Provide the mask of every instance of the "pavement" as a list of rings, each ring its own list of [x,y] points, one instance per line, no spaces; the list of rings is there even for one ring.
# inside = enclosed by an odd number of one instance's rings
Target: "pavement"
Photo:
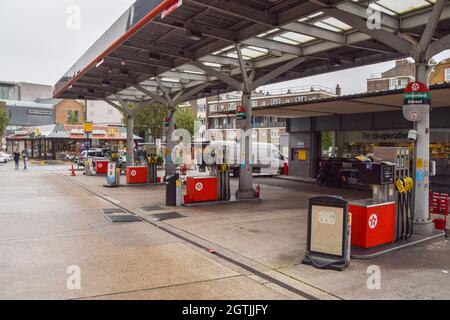
[[[112,189],[104,188],[105,178],[81,175],[71,177],[67,166],[32,167],[27,171],[14,169],[9,165],[0,168],[0,299],[249,299],[450,299],[450,247],[447,240],[440,240],[409,248],[367,261],[352,260],[349,268],[342,272],[320,270],[301,264],[306,245],[306,216],[307,198],[316,195],[338,195],[350,199],[363,199],[370,196],[366,191],[325,188],[314,184],[263,177],[254,178],[261,187],[263,202],[220,204],[195,207],[165,208],[165,186],[142,186]],[[140,222],[111,224],[100,211],[106,208],[119,208],[140,218]],[[70,290],[67,285],[74,267],[81,272],[81,289]],[[185,217],[157,222],[152,215],[174,211]],[[374,289],[367,286],[373,270],[380,270],[379,287]],[[147,212],[142,207],[156,206],[155,211]],[[237,188],[237,179],[232,179],[232,188]]]

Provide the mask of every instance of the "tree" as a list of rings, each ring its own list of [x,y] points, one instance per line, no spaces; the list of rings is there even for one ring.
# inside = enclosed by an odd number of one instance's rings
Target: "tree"
[[[177,107],[177,109],[175,113],[175,124],[177,129],[184,129],[190,132],[191,136],[195,135],[194,134],[194,128],[196,119],[194,114],[192,110],[189,108],[183,108]]]
[[[154,139],[158,139],[162,138],[163,134],[163,124],[164,120],[167,116],[167,107],[160,104],[152,104],[145,107],[142,111],[138,112],[135,116],[135,132],[140,134],[145,133],[150,133]],[[132,105],[129,107],[132,109],[136,106]]]
[[[5,134],[6,127],[7,127],[9,123],[9,119],[7,115],[6,109],[6,105],[5,103],[0,101],[0,148],[1,146],[1,137],[2,139],[4,132]]]

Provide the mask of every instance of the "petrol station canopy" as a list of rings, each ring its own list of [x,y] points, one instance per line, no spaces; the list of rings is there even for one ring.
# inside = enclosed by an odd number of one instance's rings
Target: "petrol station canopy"
[[[99,100],[120,97],[124,100],[138,102],[148,99],[148,93],[161,94],[158,81],[170,90],[170,95],[179,98],[191,90],[190,98],[195,99],[237,90],[224,80],[224,75],[240,84],[246,80],[241,71],[244,66],[252,80],[259,86],[411,56],[410,45],[419,43],[428,23],[434,19],[439,21],[433,35],[429,53],[435,54],[449,47],[450,7],[446,1],[440,17],[433,17],[433,6],[437,0],[381,0],[375,1],[299,0],[182,0],[141,0],[132,5],[111,27],[67,72],[56,85],[54,96],[58,98]],[[381,19],[368,20],[368,7],[378,10]]]

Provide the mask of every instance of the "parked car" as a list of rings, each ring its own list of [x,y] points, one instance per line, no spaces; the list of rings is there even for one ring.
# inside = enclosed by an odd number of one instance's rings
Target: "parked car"
[[[85,161],[89,158],[93,159],[93,163],[94,167],[97,160],[108,160],[109,156],[103,149],[99,148],[94,148],[96,149],[91,149],[80,152],[82,153],[74,159],[75,164],[79,166],[84,166]]]
[[[0,151],[0,157],[4,157],[2,158],[6,159],[7,162],[13,161],[13,156],[4,152]]]
[[[7,162],[6,158],[0,155],[0,163],[6,164]]]
[[[283,170],[286,159],[275,145],[268,143],[254,142],[252,145],[253,174],[258,175],[267,175],[272,176],[280,174]],[[240,173],[241,155],[240,143],[232,141],[215,141],[210,144],[209,149],[210,147],[214,154],[217,151],[219,155],[226,150],[226,164],[227,162],[234,176],[239,176]]]

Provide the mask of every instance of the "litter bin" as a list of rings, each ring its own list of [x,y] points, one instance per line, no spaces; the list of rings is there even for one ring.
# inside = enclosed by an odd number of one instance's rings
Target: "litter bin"
[[[351,241],[351,218],[348,209],[348,202],[338,197],[326,196],[314,197],[309,199],[307,241],[306,255],[302,262],[304,264],[308,264],[320,269],[330,269],[342,271],[348,266],[350,261]]]
[[[177,181],[180,177],[178,173],[169,173],[166,177],[166,206],[176,206],[177,204]]]

